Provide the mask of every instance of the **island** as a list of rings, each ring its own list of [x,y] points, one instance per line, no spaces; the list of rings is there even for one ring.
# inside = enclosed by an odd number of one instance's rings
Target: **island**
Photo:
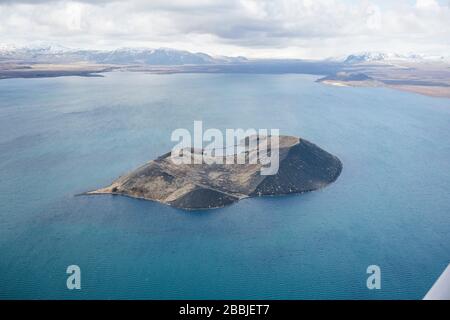
[[[120,177],[107,187],[84,193],[86,195],[110,194],[155,201],[182,209],[191,210],[208,209],[224,207],[242,199],[253,197],[298,194],[320,189],[335,181],[342,171],[342,163],[337,157],[325,151],[307,140],[291,136],[279,136],[279,142],[276,148],[269,148],[269,152],[279,152],[278,171],[271,175],[261,175],[262,163],[226,164],[227,160],[222,164],[218,163],[184,164],[174,163],[170,152],[138,168],[130,173]],[[245,154],[248,157],[258,149],[262,140],[258,139],[253,150],[248,136],[245,140],[246,145]],[[192,157],[204,154],[204,150],[189,149]],[[235,157],[237,154],[224,154],[223,157]]]

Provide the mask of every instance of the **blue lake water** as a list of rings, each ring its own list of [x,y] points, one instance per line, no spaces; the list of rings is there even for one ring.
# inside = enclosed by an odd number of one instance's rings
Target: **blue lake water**
[[[9,79],[0,82],[0,298],[99,299],[119,298],[196,299],[244,298],[273,299],[421,299],[450,261],[450,99],[433,98],[381,88],[338,88],[315,83],[315,77],[304,75],[191,74],[157,75],[138,73],[109,73],[103,78]],[[209,211],[187,212],[151,202],[115,196],[75,197],[78,193],[106,185],[119,176],[171,149],[170,133],[177,128],[193,129],[193,120],[203,120],[205,128],[280,128],[282,134],[302,136],[339,157],[345,165],[342,174],[335,183],[322,190],[299,196],[248,199],[225,208]],[[72,264],[80,265],[82,275],[82,290],[69,291],[66,287],[66,267]],[[381,266],[381,290],[368,290],[366,268],[373,264]]]

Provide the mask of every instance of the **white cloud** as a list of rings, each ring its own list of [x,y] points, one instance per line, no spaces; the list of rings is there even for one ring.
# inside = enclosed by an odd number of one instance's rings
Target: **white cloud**
[[[433,0],[417,0],[416,3],[416,7],[420,9],[426,9],[437,10],[439,9],[439,5],[437,1]]]
[[[310,0],[232,0],[164,1],[160,0],[108,1],[59,1],[55,0],[27,1],[0,1],[0,41],[27,44],[37,41],[47,41],[71,47],[108,48],[127,46],[161,46],[208,52],[215,54],[288,57],[322,57],[346,54],[350,52],[372,50],[445,54],[450,51],[450,10],[447,4],[433,0],[402,1]]]

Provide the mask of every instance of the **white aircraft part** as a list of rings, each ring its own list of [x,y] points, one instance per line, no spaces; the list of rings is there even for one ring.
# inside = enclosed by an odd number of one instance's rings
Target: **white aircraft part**
[[[447,267],[432,287],[428,292],[423,299],[426,300],[450,300],[450,263]]]

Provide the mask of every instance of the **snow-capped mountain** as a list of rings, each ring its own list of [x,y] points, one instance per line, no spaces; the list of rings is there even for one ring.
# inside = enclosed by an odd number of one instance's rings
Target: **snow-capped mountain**
[[[115,64],[139,64],[162,65],[174,65],[197,64],[203,64],[214,63],[213,58],[206,54],[189,53],[191,52],[164,48],[156,49],[122,48],[117,50],[109,51],[85,52],[82,53],[90,57],[89,60],[93,60],[98,63]]]
[[[151,49],[147,48],[122,48],[114,50],[94,50],[72,49],[60,46],[49,45],[29,47],[17,47],[9,45],[0,45],[0,60],[18,60],[30,62],[55,63],[88,62],[106,64],[136,64],[159,65],[198,65],[209,64],[232,63],[237,63],[247,61],[242,57],[213,57],[204,53],[196,53],[168,48]]]
[[[449,61],[449,57],[441,56],[435,56],[419,54],[414,53],[408,54],[389,53],[383,52],[362,52],[364,53],[352,54],[347,56],[343,61],[344,63],[349,64],[353,64],[373,62],[380,62],[403,61],[419,62],[430,61]]]

